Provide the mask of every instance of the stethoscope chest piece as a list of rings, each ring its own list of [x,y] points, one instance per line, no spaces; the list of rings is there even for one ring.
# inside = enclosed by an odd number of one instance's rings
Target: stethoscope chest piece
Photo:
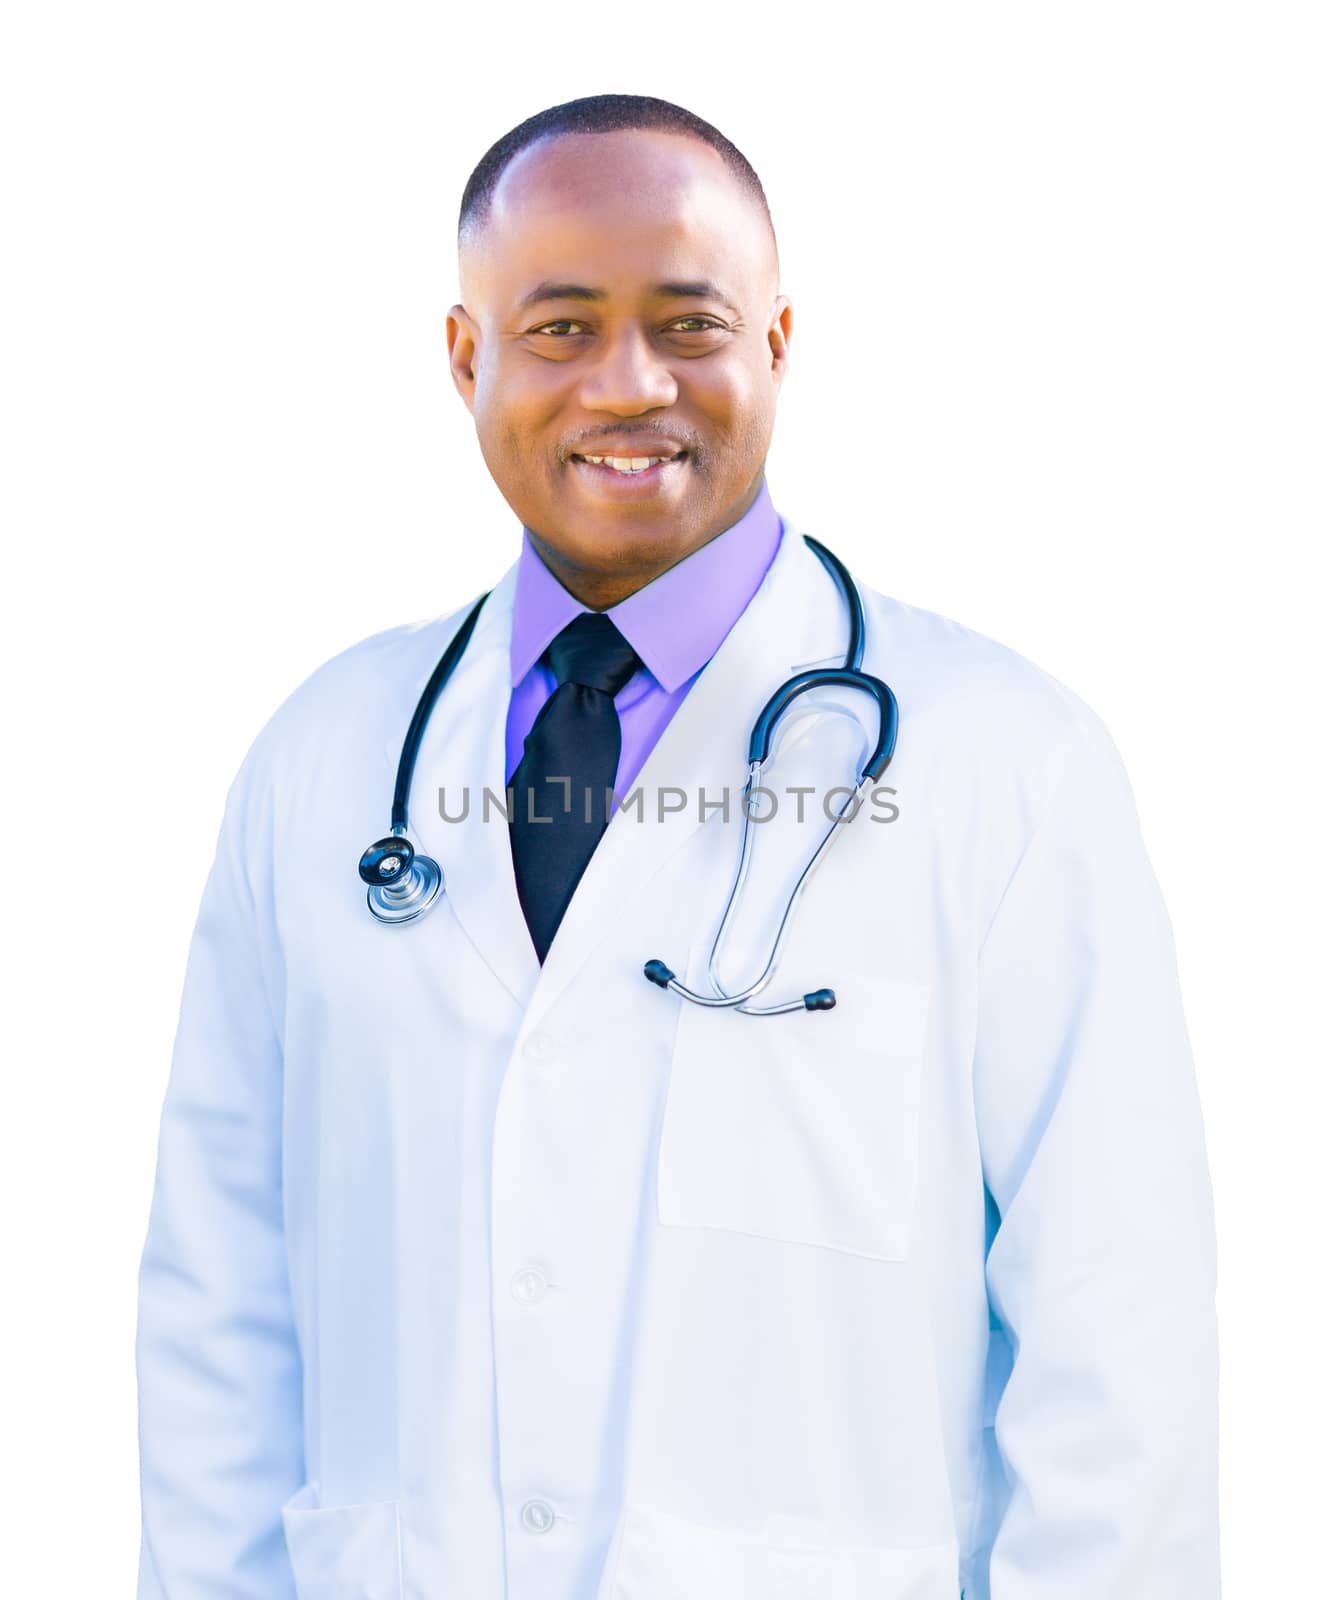
[[[443,653],[417,703],[399,758],[392,805],[390,834],[376,841],[360,856],[359,876],[367,886],[367,905],[378,922],[392,926],[416,920],[438,902],[443,885],[443,874],[436,860],[417,853],[406,836],[408,794],[421,739],[430,711],[461,657],[489,592],[478,599]]]
[[[424,914],[436,900],[443,886],[442,871],[434,858],[417,853],[405,836],[393,834],[378,840],[365,851],[359,863],[359,876],[367,885],[367,904],[374,917],[382,923],[393,924],[409,922]]]

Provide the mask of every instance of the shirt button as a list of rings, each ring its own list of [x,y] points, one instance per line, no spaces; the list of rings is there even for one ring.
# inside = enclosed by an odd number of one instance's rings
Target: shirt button
[[[510,1281],[510,1289],[514,1299],[526,1304],[534,1304],[543,1298],[547,1285],[545,1278],[537,1269],[525,1268],[515,1272]]]
[[[523,1526],[532,1533],[540,1534],[550,1531],[554,1522],[554,1511],[545,1501],[538,1499],[531,1499],[522,1506],[520,1515]]]

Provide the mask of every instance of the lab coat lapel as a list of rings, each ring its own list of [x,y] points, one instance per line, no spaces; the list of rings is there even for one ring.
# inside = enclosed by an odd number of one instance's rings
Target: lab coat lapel
[[[541,971],[517,896],[507,824],[501,808],[505,799],[506,717],[511,690],[509,649],[516,567],[514,563],[487,598],[465,653],[435,706],[424,733],[408,802],[408,832],[416,846],[437,859],[443,870],[445,903],[485,962],[521,1008],[526,1007]],[[452,634],[450,629],[439,636],[437,653],[426,665],[420,684],[414,685],[402,724],[404,730],[423,682]],[[402,735],[395,730],[387,745],[395,771]]]
[[[782,681],[808,666],[838,664],[844,659],[845,614],[833,581],[797,530],[785,520],[782,541],[762,584],[672,717],[635,781],[646,797],[641,821],[630,811],[616,813],[596,849],[547,954],[532,1004],[540,1012],[569,984],[596,947],[618,927],[621,911],[646,891],[650,881],[699,828],[722,814],[714,809],[700,816],[699,795],[714,803],[729,788],[731,813],[736,816],[747,771],[748,739],[756,715]],[[660,817],[657,794],[671,788],[685,792],[685,808]]]

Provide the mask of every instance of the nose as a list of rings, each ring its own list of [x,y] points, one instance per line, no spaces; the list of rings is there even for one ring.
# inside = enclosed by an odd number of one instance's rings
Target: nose
[[[632,415],[673,404],[677,398],[677,384],[669,367],[640,326],[630,322],[613,331],[606,330],[594,358],[584,369],[578,399],[585,409],[620,415]]]

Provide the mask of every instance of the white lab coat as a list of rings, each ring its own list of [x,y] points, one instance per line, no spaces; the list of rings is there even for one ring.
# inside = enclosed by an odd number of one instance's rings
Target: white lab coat
[[[385,825],[400,741],[420,688],[464,611],[369,638],[316,671],[261,731],[232,786],[189,957],[141,1275],[137,1350],[143,1510],[139,1600],[958,1600],[1211,1600],[1218,1595],[1216,1258],[1206,1148],[1168,921],[1116,746],[1087,704],[1016,653],[940,616],[867,590],[867,668],[893,685],[902,715],[889,804],[865,810],[838,838],[803,899],[771,999],[832,985],[837,1009],[761,1020],[691,1007],[645,982],[642,961],[657,955],[701,987],[710,937],[732,876],[739,818],[696,803],[740,792],[751,720],[791,671],[840,659],[846,620],[834,585],[790,525],[766,580],[682,705],[638,777],[649,804],[611,822],[541,969],[520,916],[503,817],[479,801],[502,788],[514,565],[499,583],[425,735],[410,806],[414,840],[444,865],[447,901],[419,923],[388,929],[370,918],[355,864]],[[755,830],[754,883],[723,971],[741,981],[823,822],[779,792],[777,817]],[[840,784],[866,747],[867,701],[822,691],[792,715],[768,783]],[[684,789],[688,807],[654,820],[660,787]]]

